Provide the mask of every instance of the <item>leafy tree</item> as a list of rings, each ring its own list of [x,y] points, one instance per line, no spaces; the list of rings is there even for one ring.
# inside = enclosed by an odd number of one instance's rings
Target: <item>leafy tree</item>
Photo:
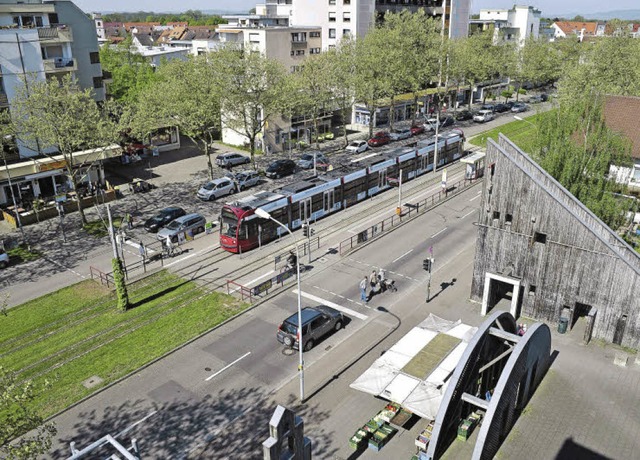
[[[631,146],[630,141],[606,128],[602,114],[602,98],[592,91],[589,97],[563,103],[553,115],[539,118],[539,126],[535,144],[534,156],[540,165],[595,214],[614,230],[618,229],[624,221],[628,205],[615,197],[612,192],[619,191],[621,187],[609,174],[610,164],[623,165],[631,164],[630,152]]]
[[[104,46],[100,48],[100,60],[102,68],[111,73],[113,82],[108,86],[109,96],[116,100],[129,103],[137,100],[140,92],[157,78],[154,69],[144,57],[131,51],[132,40],[130,36],[122,42],[115,47]]]
[[[249,143],[251,159],[255,161],[256,145],[256,140],[263,131],[270,117],[281,114],[286,105],[284,99],[291,96],[283,92],[286,71],[279,62],[268,58],[259,53],[245,50],[240,51],[234,48],[226,48],[216,53],[215,60],[220,86],[223,90],[221,96],[221,112],[222,126],[246,137]]]
[[[98,105],[94,100],[89,89],[83,90],[79,88],[69,75],[60,80],[54,79],[43,81],[32,80],[18,88],[12,108],[12,128],[16,137],[32,150],[50,157],[61,155],[63,159],[65,172],[74,189],[77,190],[86,171],[94,162],[101,160],[104,150],[115,142],[119,137],[117,128],[110,115],[111,106],[107,104]],[[77,151],[96,149],[95,154],[86,156],[81,162],[74,156]],[[82,201],[78,196],[77,205],[83,224],[88,224],[82,206]]]
[[[346,117],[353,105],[355,97],[355,78],[354,78],[356,66],[356,41],[349,37],[344,37],[336,48],[328,50],[325,54],[330,63],[329,68],[329,77],[335,104],[339,109],[344,134],[345,148],[348,144],[348,134],[346,126],[347,122]]]
[[[455,65],[459,73],[464,76],[464,80],[470,87],[469,109],[473,101],[473,89],[476,84],[488,80],[494,76],[495,63],[496,55],[493,51],[493,31],[489,30],[482,33],[474,34],[467,38],[461,39],[459,44],[455,48],[455,52],[454,56],[457,61]]]
[[[373,136],[373,120],[381,99],[390,93],[390,83],[385,77],[387,73],[380,61],[381,61],[381,50],[386,49],[387,45],[386,39],[388,35],[381,28],[374,28],[362,39],[357,40],[355,54],[356,58],[355,79],[355,83],[354,87],[357,101],[361,101],[369,112],[371,120],[369,124],[369,136]]]
[[[48,383],[39,386],[30,381],[20,383],[15,374],[0,366],[0,457],[8,459],[24,460],[37,458],[48,453],[51,446],[52,437],[56,435],[57,431],[53,423],[44,423],[44,419],[38,415],[34,407],[33,402],[40,393],[46,390]]]
[[[316,143],[316,147],[319,147],[319,136],[318,121],[323,114],[334,107],[332,90],[333,86],[331,80],[331,68],[333,60],[331,55],[323,54],[313,56],[305,59],[303,69],[299,72],[293,74],[294,86],[294,91],[289,96],[296,98],[299,111],[306,114],[311,117],[315,135]]]
[[[217,77],[216,70],[206,56],[199,56],[186,61],[174,60],[159,68],[159,79],[143,92],[133,112],[128,115],[135,133],[144,138],[158,128],[170,125],[178,126],[182,134],[188,137],[196,145],[201,148],[207,160],[207,165],[210,178],[213,178],[213,167],[211,157],[211,146],[220,128],[220,107],[221,87]]]

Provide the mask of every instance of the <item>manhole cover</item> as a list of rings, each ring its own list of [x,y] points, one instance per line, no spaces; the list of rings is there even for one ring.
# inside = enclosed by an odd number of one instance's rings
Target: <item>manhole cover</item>
[[[103,382],[103,379],[97,376],[93,376],[89,378],[82,382],[83,386],[84,386],[89,389],[94,387],[98,385]]]
[[[320,258],[316,260],[320,261],[318,262],[324,263],[328,260],[327,259],[323,257]]]
[[[282,350],[282,354],[288,356],[295,354],[297,352],[292,348],[283,348]]]

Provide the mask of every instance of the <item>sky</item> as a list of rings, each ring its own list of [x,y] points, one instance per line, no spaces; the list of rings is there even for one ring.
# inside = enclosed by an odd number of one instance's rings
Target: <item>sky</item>
[[[225,10],[237,12],[247,11],[258,3],[264,3],[263,0],[182,0],[178,3],[173,0],[139,0],[135,1],[129,0],[73,0],[84,12],[117,11],[170,11],[174,12],[185,11],[189,9],[206,10]],[[518,4],[534,6],[542,11],[543,16],[564,13],[578,13],[587,14],[617,10],[636,9],[640,8],[640,2],[636,0],[616,0],[612,2],[604,2],[600,0],[495,0],[472,0],[472,7],[474,12],[484,9],[495,8],[508,8]]]

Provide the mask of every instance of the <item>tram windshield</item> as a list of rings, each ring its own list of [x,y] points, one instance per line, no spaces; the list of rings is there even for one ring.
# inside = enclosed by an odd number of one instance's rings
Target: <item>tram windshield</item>
[[[232,237],[236,237],[238,225],[238,218],[231,212],[223,208],[221,215],[221,223],[220,234],[226,236]]]

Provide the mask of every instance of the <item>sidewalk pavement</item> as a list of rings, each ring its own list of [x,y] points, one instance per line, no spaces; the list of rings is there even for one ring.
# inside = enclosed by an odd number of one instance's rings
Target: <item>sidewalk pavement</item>
[[[391,459],[410,458],[415,452],[414,439],[427,422],[421,419],[407,429],[403,429],[378,453],[368,450],[357,454],[347,444],[352,434],[384,406],[385,401],[352,389],[348,386],[383,353],[431,312],[441,317],[477,326],[483,322],[479,305],[468,300],[472,273],[474,247],[464,252],[438,276],[443,279],[456,278],[457,282],[429,303],[425,303],[424,285],[417,287],[401,305],[387,305],[388,312],[379,312],[374,320],[336,346],[327,357],[305,368],[305,388],[307,400],[302,406],[299,402],[299,381],[297,375],[273,394],[261,407],[275,409],[277,404],[285,405],[303,418],[306,436],[312,439],[314,458],[351,459]],[[583,345],[579,335],[561,335],[552,330],[552,351],[557,353],[550,370],[498,453],[497,458],[565,459],[584,458],[635,458],[640,448],[640,364],[635,363],[632,355],[627,367],[617,367],[612,361],[621,351],[617,347],[595,343]],[[216,436],[191,454],[189,458],[218,459],[231,455],[248,458],[261,458],[261,444],[268,436],[268,419],[272,412],[267,411],[262,418],[252,417],[251,422],[241,416]],[[454,440],[456,444],[444,458],[454,458],[462,452],[471,452],[473,447]],[[225,440],[227,433],[233,433],[233,439],[247,439],[247,443],[234,443],[231,451]],[[351,351],[355,349],[366,351],[353,359]],[[395,317],[394,311],[404,318],[400,323]]]

